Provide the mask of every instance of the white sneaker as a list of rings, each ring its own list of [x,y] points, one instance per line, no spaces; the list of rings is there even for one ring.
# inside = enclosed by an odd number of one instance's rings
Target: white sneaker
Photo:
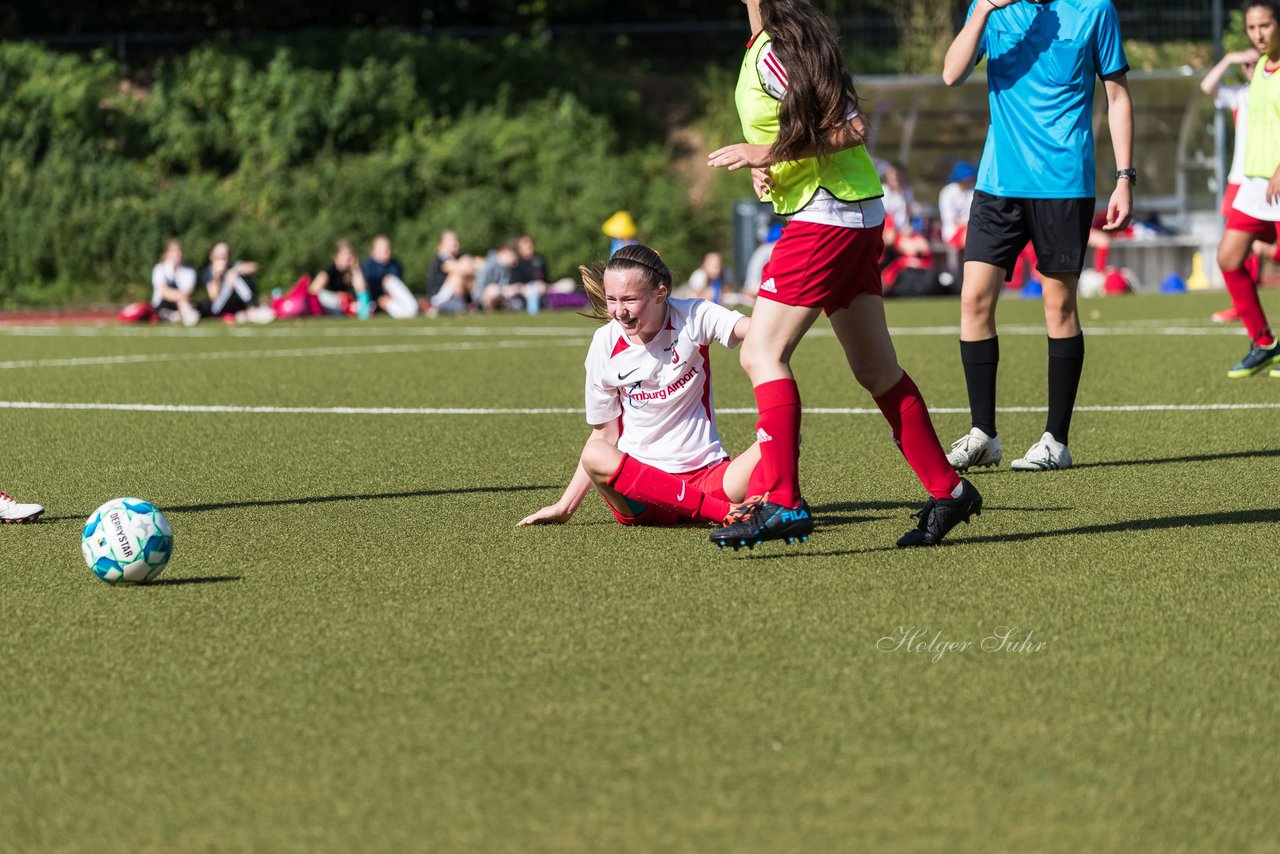
[[[249,322],[257,324],[264,324],[272,322],[276,319],[276,315],[274,311],[270,306],[264,305],[259,305],[248,308],[245,312],[246,318]]]
[[[1002,457],[1001,445],[998,437],[991,437],[977,427],[973,427],[967,434],[954,442],[947,457],[949,462],[956,471],[962,472],[974,467],[994,466],[998,464]]]
[[[195,308],[188,306],[182,306],[179,313],[183,324],[188,327],[196,326],[200,319],[200,314]]]
[[[1072,459],[1067,446],[1054,440],[1052,434],[1046,432],[1037,443],[1032,446],[1023,457],[1014,461],[1011,465],[1012,469],[1018,471],[1038,471],[1064,469],[1072,466]]]
[[[19,503],[0,490],[0,523],[9,524],[17,524],[33,521],[46,511],[41,505]]]

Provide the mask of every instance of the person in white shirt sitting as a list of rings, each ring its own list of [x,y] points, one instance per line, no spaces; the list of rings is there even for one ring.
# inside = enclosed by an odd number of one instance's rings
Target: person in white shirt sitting
[[[182,244],[177,238],[168,241],[161,259],[153,268],[152,275],[153,294],[151,303],[156,315],[165,320],[180,321],[189,327],[198,323],[200,314],[191,301],[196,285],[196,272],[194,268],[183,264],[184,256]]]

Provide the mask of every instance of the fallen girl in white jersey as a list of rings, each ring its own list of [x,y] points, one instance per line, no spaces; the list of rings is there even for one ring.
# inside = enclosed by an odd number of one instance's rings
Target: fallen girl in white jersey
[[[751,319],[702,299],[670,299],[672,275],[657,253],[641,244],[621,247],[603,268],[580,268],[596,315],[605,325],[594,335],[586,361],[586,417],[592,428],[573,477],[559,501],[521,520],[517,526],[568,522],[594,485],[623,525],[668,525],[694,522],[721,523],[746,496],[751,473],[760,459],[756,443],[735,459],[730,458],[716,431],[711,385],[709,347],[713,341],[733,348],[743,340]]]

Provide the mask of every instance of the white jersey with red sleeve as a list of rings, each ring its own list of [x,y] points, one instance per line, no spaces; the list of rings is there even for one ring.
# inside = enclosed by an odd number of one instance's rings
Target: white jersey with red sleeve
[[[714,341],[733,347],[732,330],[743,315],[702,299],[667,299],[668,314],[663,328],[648,345],[630,342],[621,325],[612,319],[595,333],[586,359],[585,416],[590,425],[600,425],[622,417],[622,431],[617,448],[638,460],[672,473],[693,471],[728,457],[715,428],[710,369],[709,345]]]

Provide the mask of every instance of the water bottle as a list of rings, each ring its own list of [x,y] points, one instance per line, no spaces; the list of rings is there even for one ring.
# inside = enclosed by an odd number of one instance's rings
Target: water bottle
[[[529,315],[535,315],[539,313],[540,309],[540,299],[539,284],[536,282],[526,284],[525,293],[525,298],[526,308]]]
[[[718,277],[711,281],[711,300],[714,304],[718,305],[722,304],[722,296],[723,282],[722,278]]]
[[[357,299],[357,311],[358,319],[363,320],[369,319],[370,315],[370,299],[367,291],[363,291],[358,294]]]

